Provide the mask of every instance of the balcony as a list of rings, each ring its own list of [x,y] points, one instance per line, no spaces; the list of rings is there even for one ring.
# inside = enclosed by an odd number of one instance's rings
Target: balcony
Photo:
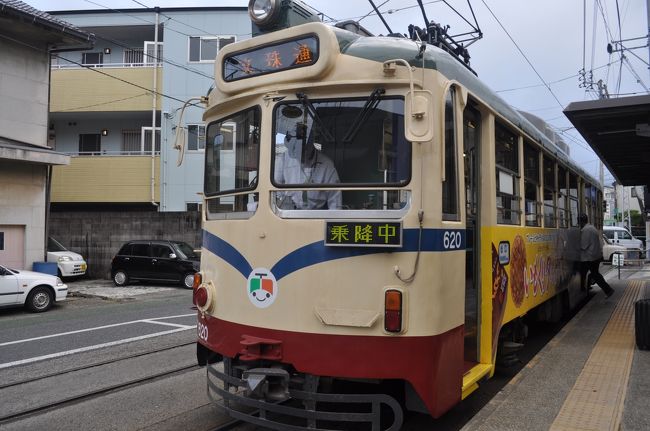
[[[162,66],[155,67],[139,62],[115,63],[91,64],[86,67],[80,67],[76,65],[53,65],[51,73],[50,106],[50,113],[65,112],[152,111],[152,97],[151,92],[146,90],[153,88],[154,71],[157,75],[158,88],[162,83]],[[161,98],[157,97],[156,109],[161,110]]]
[[[72,155],[70,166],[53,166],[51,193],[51,203],[138,203],[151,202],[152,156],[138,152],[117,152],[111,154],[104,151],[99,153]],[[160,202],[160,159],[158,152],[153,158],[153,170],[154,178],[153,201]]]

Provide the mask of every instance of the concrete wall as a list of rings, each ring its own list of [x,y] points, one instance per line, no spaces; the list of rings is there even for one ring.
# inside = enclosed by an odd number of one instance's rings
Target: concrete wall
[[[183,241],[196,248],[200,248],[202,241],[200,212],[147,212],[143,211],[119,212],[50,212],[49,233],[66,247],[72,251],[82,254],[88,263],[88,277],[95,278],[110,278],[110,268],[111,260],[123,243],[130,240],[145,239],[169,239]]]
[[[44,261],[45,212],[45,190],[46,166],[42,165],[12,161],[0,160],[0,225],[12,225],[25,226],[24,251],[24,263],[25,269],[31,270],[33,261]]]

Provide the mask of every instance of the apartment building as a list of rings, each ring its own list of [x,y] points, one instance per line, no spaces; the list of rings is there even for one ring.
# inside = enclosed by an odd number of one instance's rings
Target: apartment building
[[[185,161],[177,167],[178,152],[172,148],[180,110],[186,100],[206,95],[213,83],[214,61],[219,50],[230,43],[250,37],[251,25],[245,7],[203,7],[199,8],[157,8],[151,9],[58,11],[53,14],[96,36],[95,48],[86,51],[60,54],[53,59],[50,107],[49,142],[53,148],[72,157],[70,166],[55,168],[52,189],[52,210],[96,210],[102,208],[121,211],[136,210],[167,212],[180,212],[196,210],[201,200],[205,127],[201,120],[203,109],[196,101],[187,108],[184,117],[186,145]]]
[[[86,257],[89,276],[102,277],[109,276],[110,260],[123,242],[134,239],[178,239],[197,247],[201,245],[200,209],[202,194],[205,125],[202,121],[203,107],[195,100],[186,108],[181,126],[185,132],[185,156],[182,165],[177,165],[179,152],[173,147],[181,110],[187,100],[207,95],[213,85],[216,54],[226,45],[250,37],[251,24],[245,7],[202,7],[192,8],[111,9],[60,11],[51,13],[96,36],[94,48],[79,52],[59,53],[52,58],[48,144],[57,151],[70,156],[70,165],[53,168],[51,192],[50,230],[54,236]]]

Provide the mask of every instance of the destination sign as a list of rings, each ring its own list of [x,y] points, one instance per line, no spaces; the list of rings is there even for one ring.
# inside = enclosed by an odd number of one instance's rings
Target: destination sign
[[[402,247],[402,227],[401,222],[349,221],[326,221],[325,245],[330,246],[378,247]]]
[[[223,63],[223,79],[227,82],[283,71],[315,64],[318,59],[319,42],[315,35],[268,45],[241,52],[237,52],[226,56]]]

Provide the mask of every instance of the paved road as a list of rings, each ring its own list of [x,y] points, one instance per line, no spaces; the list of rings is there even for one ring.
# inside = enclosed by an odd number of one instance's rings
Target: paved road
[[[87,286],[92,284],[98,293],[103,289],[110,289],[110,282],[91,282],[83,281],[68,282],[71,291],[68,300],[58,304],[48,312],[35,314],[27,312],[21,308],[0,310],[0,385],[6,373],[1,372],[10,368],[16,371],[17,366],[21,369],[29,368],[29,364],[39,364],[43,361],[61,360],[75,353],[88,352],[90,357],[104,347],[123,345],[127,348],[129,342],[151,339],[167,334],[182,333],[193,335],[196,322],[195,312],[191,308],[191,291],[174,286],[160,287],[155,286],[133,287],[134,295],[128,296],[115,287],[113,297],[101,296],[88,296],[91,290]],[[77,291],[85,291],[84,296],[76,296]],[[148,289],[149,293],[144,295],[140,292]]]

